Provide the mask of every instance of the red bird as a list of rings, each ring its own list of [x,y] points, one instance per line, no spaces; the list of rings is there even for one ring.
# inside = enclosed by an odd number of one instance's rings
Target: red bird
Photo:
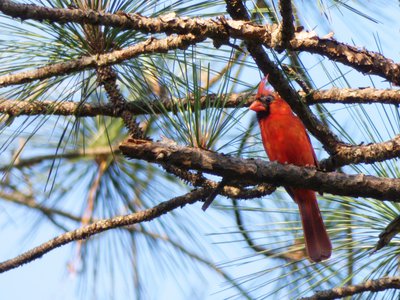
[[[270,161],[277,161],[281,163],[287,163],[299,166],[317,166],[317,159],[304,125],[300,119],[294,115],[289,105],[276,93],[266,88],[268,76],[261,81],[255,101],[251,104],[250,109],[256,112],[262,138],[263,145]],[[298,205],[300,211],[307,251],[309,256],[312,261],[317,262],[327,259],[331,256],[332,248],[331,243],[323,222],[318,205],[315,192],[311,190],[301,189],[286,187],[287,191],[293,199]]]

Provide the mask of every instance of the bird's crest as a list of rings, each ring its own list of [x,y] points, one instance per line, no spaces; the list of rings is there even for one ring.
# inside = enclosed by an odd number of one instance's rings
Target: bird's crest
[[[257,95],[262,96],[260,95],[270,94],[274,92],[269,88],[266,86],[268,86],[268,82],[269,74],[267,74],[261,81],[259,85]]]

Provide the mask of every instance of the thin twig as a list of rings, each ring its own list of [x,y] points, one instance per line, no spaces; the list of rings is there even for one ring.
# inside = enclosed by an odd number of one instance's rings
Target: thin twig
[[[23,159],[19,158],[18,161],[10,165],[6,165],[0,166],[0,171],[2,172],[7,171],[12,168],[20,169],[26,167],[30,167],[40,163],[47,160],[68,159],[73,159],[83,157],[97,156],[110,155],[117,155],[121,153],[118,147],[113,147],[107,146],[105,147],[101,147],[91,148],[74,151],[59,154],[41,155],[36,156],[29,158],[25,158]]]
[[[179,207],[183,207],[187,204],[193,204],[206,196],[207,192],[205,189],[198,189],[186,194],[161,203],[151,208],[135,213],[123,216],[119,216],[108,219],[99,220],[91,224],[73,231],[62,234],[53,239],[18,256],[9,260],[0,263],[0,273],[2,273],[15,268],[39,258],[45,254],[56,248],[77,240],[87,239],[92,236],[111,229],[130,225],[146,221],[150,221]]]
[[[258,198],[271,194],[276,190],[276,187],[272,185],[264,183],[260,183],[254,187],[248,188],[242,186],[224,185],[220,193],[222,195],[232,199],[243,200]],[[206,178],[200,173],[195,173],[183,168],[180,168],[169,163],[167,164],[162,164],[162,165],[166,171],[182,179],[185,183],[190,184],[195,187],[201,187],[210,190],[216,189],[220,183]]]
[[[373,252],[375,252],[379,250],[388,245],[395,235],[397,235],[400,231],[400,216],[397,216],[396,218],[392,220],[380,234],[379,239],[375,247]]]
[[[234,199],[232,203],[234,208],[235,220],[238,227],[240,233],[243,237],[248,246],[258,254],[263,255],[269,258],[273,257],[274,258],[284,259],[286,261],[296,261],[300,259],[298,255],[288,252],[275,253],[274,251],[264,248],[253,241],[244,225],[243,219],[241,215],[241,212],[237,204],[237,201]]]
[[[48,216],[58,215],[69,219],[75,221],[80,222],[81,218],[77,216],[59,209],[48,207],[38,203],[34,200],[33,196],[23,194],[19,192],[15,192],[9,193],[2,191],[0,191],[0,198],[13,203],[38,210],[44,214]]]

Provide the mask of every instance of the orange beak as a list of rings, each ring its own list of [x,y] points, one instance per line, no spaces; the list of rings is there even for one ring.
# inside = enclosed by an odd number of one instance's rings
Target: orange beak
[[[249,109],[254,111],[257,112],[265,111],[266,110],[265,106],[259,101],[258,100],[254,101],[250,106]]]

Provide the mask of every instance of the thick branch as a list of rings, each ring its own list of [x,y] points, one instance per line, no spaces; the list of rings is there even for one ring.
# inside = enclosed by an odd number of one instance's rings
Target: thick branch
[[[279,7],[280,13],[282,17],[282,21],[280,25],[280,30],[281,30],[280,34],[281,42],[283,47],[286,48],[290,45],[290,40],[294,37],[295,31],[294,24],[294,20],[291,0],[280,0],[279,3]]]
[[[136,30],[146,33],[168,33],[187,34],[191,33],[201,41],[208,37],[217,40],[225,41],[230,37],[254,42],[258,44],[263,44],[268,47],[280,49],[281,42],[279,38],[279,26],[261,26],[250,23],[248,15],[240,1],[234,0],[227,1],[228,11],[233,18],[246,21],[218,20],[194,18],[181,18],[170,16],[155,18],[150,18],[135,14],[120,13],[112,14],[89,10],[50,8],[16,3],[6,0],[1,0],[0,5],[0,10],[5,14],[23,19],[45,20],[62,23],[73,22],[84,24],[104,25]],[[378,53],[357,48],[334,40],[330,38],[320,38],[313,33],[302,32],[295,33],[295,37],[290,42],[289,50],[302,51],[323,55],[332,60],[351,66],[361,72],[381,76],[400,86],[400,65]]]
[[[53,8],[27,4],[20,4],[7,0],[2,0],[0,3],[0,11],[7,15],[24,20],[29,19],[40,21],[46,20],[52,22],[57,22],[61,24],[72,22],[82,24],[100,25],[116,27],[140,31],[144,33],[165,33],[169,34],[176,33],[192,33],[195,35],[205,35],[205,31],[211,37],[220,38],[226,35],[226,31],[221,24],[210,19],[204,20],[197,18],[180,18],[173,15],[168,15],[155,18],[150,18],[134,13],[127,13],[120,11],[114,14],[110,13],[101,12],[89,9],[75,9]]]
[[[155,53],[164,53],[170,50],[179,49],[185,50],[191,45],[204,40],[206,38],[195,36],[191,33],[186,35],[176,36],[170,36],[164,39],[159,40],[154,38],[151,38],[146,41],[138,43],[135,45],[121,50],[117,50],[109,53],[98,55],[89,56],[78,59],[67,61],[69,62],[58,63],[35,69],[14,74],[0,76],[0,87],[25,83],[31,81],[69,74],[90,68],[95,68],[107,66],[120,63],[125,60],[131,59],[140,55]]]
[[[276,185],[299,187],[310,189],[321,192],[325,192],[337,195],[360,197],[371,197],[380,200],[400,201],[400,179],[382,178],[362,174],[356,175],[349,175],[335,172],[325,173],[312,168],[302,167],[291,165],[283,165],[276,162],[268,162],[257,159],[242,159],[196,148],[185,147],[170,143],[135,140],[128,139],[120,145],[121,152],[128,157],[162,164],[169,163],[183,168],[192,169],[232,179],[239,179],[245,183],[269,183]]]
[[[81,228],[63,234],[12,259],[0,263],[0,273],[2,273],[15,268],[39,258],[45,254],[56,248],[74,241],[85,239],[96,234],[115,228],[121,227],[152,220],[179,207],[183,207],[187,204],[192,204],[200,200],[210,193],[204,189],[199,189],[178,197],[174,198],[168,201],[162,202],[154,207],[139,212],[124,216],[119,216],[109,219],[100,220]]]
[[[384,277],[379,279],[373,280],[368,280],[360,284],[341,287],[337,287],[330,290],[326,290],[315,293],[313,296],[301,298],[301,300],[321,300],[336,299],[354,295],[359,294],[365,292],[377,292],[386,290],[391,289],[400,289],[400,277]]]

